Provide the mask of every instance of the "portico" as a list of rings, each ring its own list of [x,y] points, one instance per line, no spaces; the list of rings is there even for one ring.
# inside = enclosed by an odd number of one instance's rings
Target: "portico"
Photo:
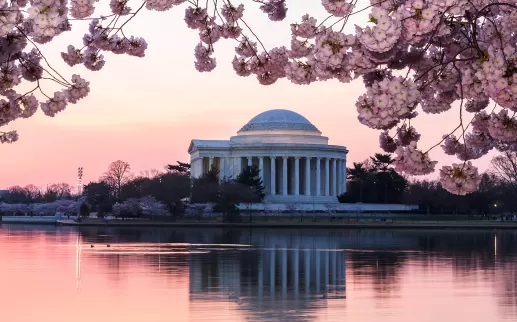
[[[346,159],[347,149],[342,146],[329,145],[327,137],[322,136],[318,129],[302,116],[291,111],[283,110],[271,110],[258,115],[249,122],[233,137],[228,140],[192,140],[189,150],[191,157],[191,177],[198,177],[205,173],[212,167],[219,168],[220,178],[236,178],[245,166],[254,165],[259,168],[261,177],[265,187],[266,199],[271,202],[281,203],[302,202],[308,203],[337,202],[337,196],[346,192]]]

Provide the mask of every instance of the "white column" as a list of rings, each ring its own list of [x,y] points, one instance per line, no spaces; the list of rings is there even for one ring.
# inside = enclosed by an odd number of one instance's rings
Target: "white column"
[[[339,194],[341,194],[345,192],[345,187],[346,181],[345,172],[343,168],[345,165],[345,160],[341,159],[339,161]]]
[[[247,157],[247,164],[248,166],[252,166],[252,157]]]
[[[282,191],[283,189],[282,194],[284,195],[288,195],[288,174],[287,170],[288,166],[288,159],[287,157],[283,157],[283,179],[282,186],[283,184]]]
[[[320,158],[316,158],[316,196],[320,196],[321,192],[321,167],[320,169],[321,160]]]
[[[311,159],[310,157],[306,157],[305,160],[306,160],[305,179],[305,194],[306,196],[310,196],[311,192],[310,187],[311,174],[310,169],[310,165]]]
[[[274,157],[270,157],[271,163],[271,195],[275,195],[276,193],[276,158]]]
[[[208,170],[209,172],[212,168],[214,160],[214,157],[209,157],[209,163]]]
[[[294,194],[295,196],[299,195],[299,182],[300,176],[299,165],[300,157],[295,157],[295,183]]]
[[[242,165],[242,158],[240,157],[235,157],[234,161],[235,163],[233,175],[233,177],[235,180],[242,171],[243,170]]]
[[[196,178],[200,176],[199,169],[199,162],[200,158],[193,160],[191,160],[191,178]]]
[[[338,182],[337,189],[337,195],[341,195],[343,192],[343,174],[342,163],[342,159],[337,159],[337,184]]]
[[[199,170],[199,177],[203,176],[204,174],[204,157],[201,157],[199,160],[198,168]]]
[[[332,196],[337,196],[337,192],[336,190],[338,182],[337,177],[337,161],[334,157],[332,160]]]
[[[220,157],[219,160],[219,166],[220,168],[219,179],[222,180],[225,178],[226,174],[226,170],[225,166],[226,166],[225,162],[225,158],[224,157]]]
[[[263,157],[259,157],[259,176],[262,181],[263,185],[264,183],[264,172],[263,174],[264,168],[264,159]]]
[[[330,188],[329,180],[330,178],[330,171],[329,158],[325,158],[325,196],[329,196],[330,194],[329,188]]]
[[[347,192],[347,180],[346,182],[347,176],[346,160],[346,156],[343,160],[342,165],[342,175],[343,173],[342,182],[343,185],[342,192],[345,193]]]

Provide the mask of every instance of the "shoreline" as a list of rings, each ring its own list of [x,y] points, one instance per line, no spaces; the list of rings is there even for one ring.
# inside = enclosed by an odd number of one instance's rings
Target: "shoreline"
[[[166,227],[189,228],[197,227],[208,228],[275,228],[297,229],[301,228],[310,229],[435,229],[439,230],[452,229],[475,229],[479,230],[494,229],[517,229],[517,222],[411,222],[371,222],[353,223],[349,222],[339,223],[298,222],[263,222],[241,223],[207,222],[160,222],[156,221],[146,222],[75,222],[71,221],[51,223],[33,222],[16,222],[0,222],[0,224],[12,225],[47,225],[77,227],[128,227],[143,228],[147,227],[154,228]]]

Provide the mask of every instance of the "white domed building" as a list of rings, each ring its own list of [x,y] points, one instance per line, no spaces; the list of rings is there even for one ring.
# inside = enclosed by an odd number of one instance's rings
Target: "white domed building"
[[[313,124],[300,114],[288,110],[277,109],[264,112],[254,117],[238,131],[236,135],[227,140],[192,140],[189,149],[192,177],[199,177],[213,166],[219,169],[221,178],[236,178],[247,165],[256,165],[259,169],[265,188],[266,200],[273,203],[338,203],[337,196],[346,192],[346,159],[348,151],[344,146],[328,145],[328,139]]]

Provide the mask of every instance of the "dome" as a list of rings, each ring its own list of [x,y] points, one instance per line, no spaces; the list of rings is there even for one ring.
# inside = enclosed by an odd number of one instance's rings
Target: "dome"
[[[259,114],[253,118],[239,130],[239,132],[258,131],[297,131],[320,132],[313,124],[300,114],[289,110],[279,109],[273,109]]]

